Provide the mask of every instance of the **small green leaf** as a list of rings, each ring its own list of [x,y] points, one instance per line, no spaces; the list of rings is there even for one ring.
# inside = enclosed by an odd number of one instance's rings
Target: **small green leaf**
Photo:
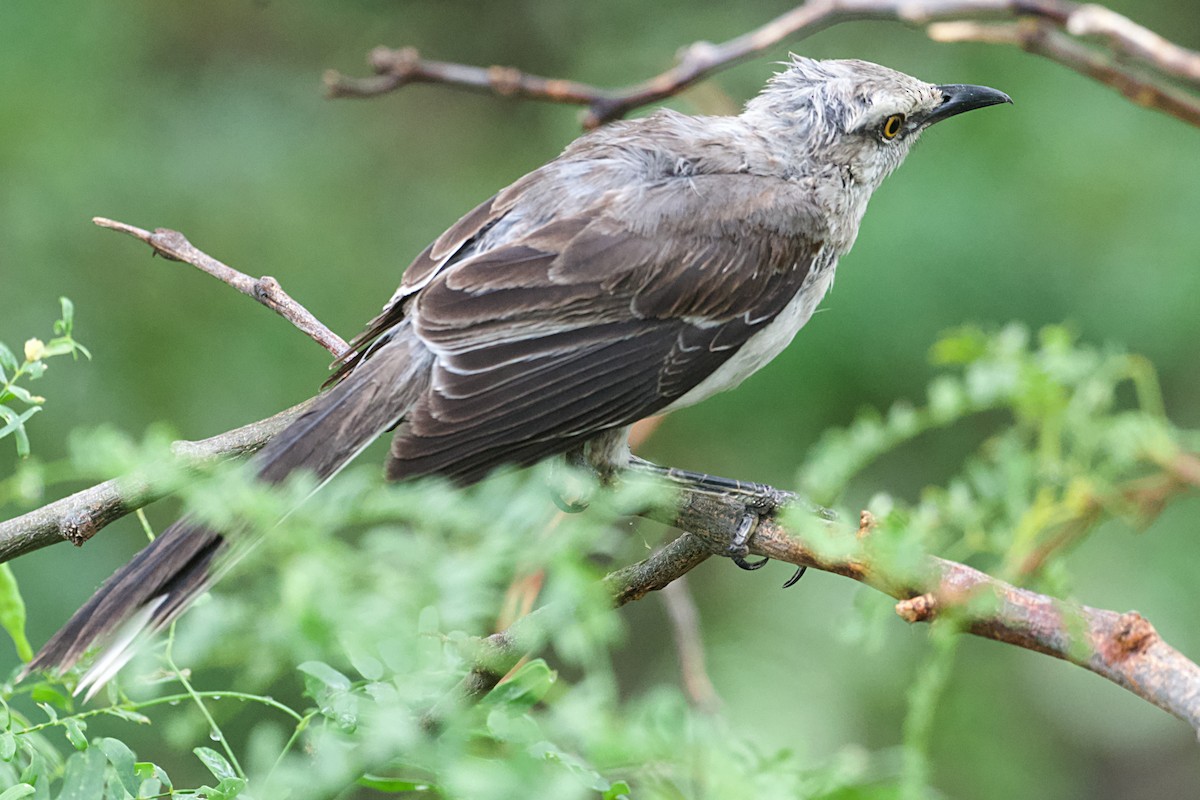
[[[173,790],[173,784],[166,772],[159,766],[152,762],[137,762],[135,765],[135,771],[138,777],[143,780],[143,791],[146,787],[146,783],[152,781],[156,781],[167,788],[168,792]]]
[[[34,655],[25,633],[26,617],[26,608],[15,577],[8,563],[0,564],[0,624],[8,633],[12,639],[19,658],[24,662],[30,661]]]
[[[145,715],[135,711],[119,707],[112,707],[104,710],[106,714],[117,717],[121,719],[138,724],[149,725],[151,722],[150,718]]]
[[[103,752],[96,748],[75,753],[67,760],[64,778],[58,800],[94,800],[103,796],[107,760]]]
[[[245,787],[245,780],[238,778],[227,778],[220,781],[217,787],[201,787],[200,792],[201,796],[208,800],[232,800],[239,795]]]
[[[490,691],[486,698],[486,702],[518,709],[529,709],[543,698],[557,679],[557,673],[549,668],[544,659],[534,659],[524,665],[508,680],[498,685]]]
[[[617,781],[612,784],[608,790],[603,793],[603,800],[629,800],[632,796],[632,791],[628,784],[624,781]]]
[[[237,774],[228,761],[221,755],[210,748],[204,747],[198,747],[193,750],[194,754],[200,759],[213,775],[220,781],[232,778],[237,780]]]
[[[351,682],[348,677],[329,665],[318,661],[308,661],[299,665],[297,669],[305,675],[306,693],[320,704],[325,705],[331,695],[348,691],[351,687]]]
[[[40,783],[44,785],[49,783],[49,777],[48,773],[52,768],[48,765],[47,760],[41,748],[35,746],[30,740],[34,737],[22,736],[19,740],[18,745],[23,754],[29,759],[20,776],[20,781],[36,785]],[[61,762],[53,768],[55,772],[61,769]]]
[[[74,308],[73,302],[65,297],[59,297],[62,315],[61,319],[55,323],[54,328],[56,333],[62,335],[70,335],[73,326]]]
[[[429,791],[432,787],[427,784],[414,782],[409,780],[367,774],[358,779],[359,785],[378,791],[392,793],[423,791]]]
[[[98,738],[94,743],[105,755],[112,767],[114,773],[124,789],[133,797],[138,797],[140,785],[136,770],[136,759],[134,754],[127,745],[117,739],[109,738]]]
[[[312,661],[300,664],[297,669],[305,674],[305,694],[316,701],[323,715],[345,732],[350,733],[356,728],[358,720],[358,698],[350,692],[353,683],[349,678],[334,668],[322,662]]]
[[[0,342],[0,368],[5,372],[15,372],[19,369],[20,363],[14,354],[7,346]]]
[[[44,349],[43,358],[68,354],[75,352],[77,346],[71,339],[60,337],[51,340],[44,345]]]
[[[0,800],[19,800],[30,796],[34,794],[36,790],[34,786],[24,783],[12,786],[1,793],[0,794]]]
[[[41,405],[45,399],[36,397],[26,389],[18,385],[11,385],[8,389],[9,393],[18,400],[27,405]]]
[[[299,665],[297,669],[303,673],[318,680],[322,684],[335,691],[348,691],[352,685],[350,679],[342,673],[324,662],[314,661],[308,661]]]
[[[0,438],[2,438],[10,433],[14,430],[19,430],[25,421],[42,409],[38,406],[28,409],[21,413],[5,405],[0,405],[0,418],[8,423],[4,428],[0,428]]]
[[[46,703],[40,702],[37,704],[47,715],[51,723],[57,722],[58,718],[57,711],[50,705]]]
[[[33,686],[30,695],[31,699],[38,703],[47,703],[69,713],[73,710],[73,704],[70,698],[61,692],[51,684],[46,682],[42,682]]]
[[[0,734],[0,761],[8,762],[11,761],[16,751],[16,736],[10,731],[5,731]]]
[[[69,742],[79,751],[85,751],[88,747],[88,741],[84,732],[86,728],[86,724],[75,718],[64,718],[63,722],[66,736]]]
[[[15,438],[18,456],[23,458],[28,456],[30,451],[28,437],[23,424],[34,414],[41,410],[41,406],[33,406],[20,415],[6,406],[0,404],[0,419],[8,423],[0,431],[0,439],[12,433]]]

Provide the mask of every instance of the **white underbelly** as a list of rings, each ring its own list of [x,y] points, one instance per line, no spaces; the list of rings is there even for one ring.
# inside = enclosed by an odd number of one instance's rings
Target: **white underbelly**
[[[766,327],[749,338],[738,351],[709,376],[659,413],[664,413],[695,404],[715,394],[734,388],[784,350],[810,318],[831,284],[834,276],[834,263],[825,268],[811,272],[801,290],[777,316]]]

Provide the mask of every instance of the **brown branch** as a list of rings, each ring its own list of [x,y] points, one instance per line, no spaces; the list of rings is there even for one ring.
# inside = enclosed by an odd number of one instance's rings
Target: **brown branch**
[[[35,550],[64,541],[81,546],[107,525],[163,497],[165,492],[144,482],[127,479],[113,479],[83,490],[20,516],[0,522],[0,564]],[[263,420],[199,441],[176,441],[171,448],[177,456],[192,461],[247,455],[261,448],[270,438],[289,424],[310,404],[310,400]]]
[[[1008,584],[963,564],[927,555],[916,569],[901,569],[873,555],[870,530],[805,532],[768,518],[759,523],[749,544],[750,553],[846,576],[898,599],[897,613],[910,622],[926,621],[951,608],[957,621],[970,633],[1059,658],[1094,672],[1187,722],[1200,734],[1200,667],[1163,641],[1150,623],[1133,611],[1124,614],[1071,603]],[[723,551],[746,510],[741,500],[700,492],[682,492],[674,509],[654,509],[648,515],[690,531],[716,554]]]
[[[786,40],[797,40],[839,23],[858,20],[891,20],[917,26],[940,22],[1000,18],[1028,20],[1051,33],[1030,37],[975,37],[970,40],[1021,46],[1118,89],[1141,106],[1159,109],[1197,126],[1196,99],[1173,90],[1164,80],[1135,75],[1116,60],[1132,59],[1165,76],[1175,77],[1200,89],[1200,53],[1192,52],[1103,7],[1066,0],[810,0],[758,28],[720,44],[697,42],[681,50],[674,67],[645,81],[619,89],[606,89],[586,84],[531,75],[509,67],[480,67],[424,60],[413,47],[396,50],[380,47],[371,52],[368,62],[377,75],[371,78],[351,78],[331,70],[324,77],[329,97],[371,97],[415,83],[437,83],[496,94],[586,106],[584,128],[593,128],[624,116],[632,110],[670,97],[717,71],[760,54]],[[964,40],[948,38],[945,27],[931,26],[929,35],[938,41]],[[1082,37],[1105,40],[1099,48],[1077,42]]]
[[[407,85],[423,83],[444,84],[509,97],[546,100],[569,104],[592,105],[603,92],[593,86],[566,80],[545,78],[528,74],[512,68],[494,66],[486,68],[422,59],[415,48],[409,47],[394,50],[379,46],[369,54],[368,63],[377,75],[371,78],[351,78],[329,69],[323,78],[329,98],[365,98],[397,90]]]
[[[1113,88],[1136,105],[1159,110],[1191,125],[1200,127],[1200,98],[1172,87],[1107,58],[1093,48],[1083,45],[1049,25],[1033,20],[1023,20],[1015,24],[989,25],[968,22],[946,23],[929,26],[929,36],[937,41],[950,42],[969,41],[1012,44],[1026,51],[1053,60]]]
[[[1066,32],[1077,37],[1102,37],[1108,40],[1110,48],[1116,52],[1144,62],[1167,74],[1176,76],[1194,84],[1200,85],[1200,54],[1179,46],[1108,8],[1093,3],[1076,7],[1065,22]]]
[[[213,258],[193,246],[181,232],[159,227],[152,232],[124,223],[96,216],[93,221],[96,225],[128,234],[146,243],[159,255],[167,259],[187,263],[209,274],[274,311],[319,344],[336,357],[343,355],[348,348],[347,343],[318,320],[305,308],[287,294],[275,278],[268,276],[255,279]]]
[[[909,621],[926,621],[949,606],[970,633],[1060,658],[1093,671],[1182,719],[1200,731],[1200,668],[1162,640],[1149,623],[1133,612],[1124,614],[1077,605],[1010,585],[963,564],[928,556],[917,569],[900,570],[872,553],[872,521],[865,515],[862,526],[853,531],[829,532],[824,521],[819,531],[799,530],[771,518],[761,521],[749,543],[749,553],[833,573],[862,582],[901,601],[896,611]],[[683,489],[675,504],[648,509],[641,515],[690,531],[644,561],[617,571],[606,578],[604,584],[618,607],[666,586],[711,556],[723,554],[745,513],[745,498]],[[81,542],[109,523],[155,498],[143,488],[109,482],[0,525],[0,561],[64,539],[69,531],[84,531]],[[244,453],[259,447],[302,408],[298,408],[212,439],[180,446],[189,455],[211,457]],[[495,650],[522,657],[529,637],[514,639],[511,630],[494,635]],[[507,660],[499,659],[473,677],[474,692],[486,692],[505,673],[494,674]],[[527,631],[536,629],[537,611],[514,624],[514,628]]]
[[[426,715],[423,722],[427,728],[434,728],[447,717],[451,709],[475,702],[497,685],[531,653],[540,649],[547,633],[541,620],[546,616],[544,606],[518,619],[506,629],[482,638],[470,640],[464,644],[473,667],[449,694],[441,699]],[[685,533],[641,562],[614,571],[603,579],[615,607],[640,599],[650,592],[666,588],[712,555],[709,545],[699,537]]]

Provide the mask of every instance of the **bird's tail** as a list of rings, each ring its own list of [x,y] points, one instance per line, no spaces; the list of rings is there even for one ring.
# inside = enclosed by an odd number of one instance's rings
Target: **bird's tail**
[[[25,669],[26,673],[36,670],[64,671],[74,665],[87,650],[107,638],[108,644],[76,690],[88,690],[88,698],[105,683],[133,656],[134,646],[144,635],[162,628],[184,611],[214,581],[217,560],[224,567],[236,556],[223,535],[186,516],[177,521],[113,575],[95,593],[46,644]],[[394,426],[429,387],[430,357],[424,347],[402,329],[345,378],[316,399],[312,407],[270,441],[253,459],[259,478],[267,483],[278,483],[295,471],[306,470],[323,482],[335,474],[384,431]]]

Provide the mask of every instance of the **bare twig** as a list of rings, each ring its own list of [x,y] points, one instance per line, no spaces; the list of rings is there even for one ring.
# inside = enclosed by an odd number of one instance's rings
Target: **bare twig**
[[[716,712],[722,703],[707,672],[700,627],[699,613],[690,589],[686,574],[662,589],[661,595],[671,623],[685,694],[693,705],[703,711]]]
[[[1159,110],[1193,126],[1200,126],[1200,98],[1170,86],[1127,67],[1065,35],[1047,24],[1033,20],[1023,20],[1014,24],[996,24],[990,25],[968,22],[941,23],[929,27],[929,36],[937,41],[950,42],[974,41],[1011,44],[1064,65],[1115,89],[1136,105]]]
[[[1068,33],[1077,37],[1101,37],[1107,39],[1110,47],[1114,52],[1142,61],[1167,74],[1175,76],[1193,84],[1200,85],[1200,54],[1177,45],[1108,8],[1095,4],[1085,4],[1075,8],[1066,20],[1065,28]]]
[[[717,71],[761,53],[786,40],[799,39],[836,24],[857,20],[891,20],[913,25],[930,25],[930,36],[943,41],[964,39],[1021,46],[1113,87],[1141,105],[1164,111],[1197,126],[1196,99],[1172,89],[1165,79],[1169,75],[1200,89],[1200,55],[1173,43],[1107,8],[1066,0],[810,0],[758,28],[720,44],[697,42],[682,49],[674,67],[645,81],[619,89],[607,89],[586,84],[530,75],[509,67],[480,67],[424,60],[414,48],[376,48],[368,58],[376,77],[355,79],[330,70],[324,77],[330,97],[369,97],[392,91],[413,83],[438,83],[497,94],[587,106],[583,125],[590,129],[622,117],[636,108],[668,98]],[[1028,20],[1047,30],[1035,36],[953,37],[931,23],[998,18]],[[1134,59],[1161,75],[1153,77],[1137,76],[1116,59]],[[1078,38],[1104,39],[1101,46],[1083,45]]]
[[[409,47],[394,50],[379,46],[369,54],[368,63],[377,75],[372,78],[350,78],[332,70],[326,72],[323,78],[330,98],[357,98],[370,97],[396,90],[410,84],[427,83],[445,84],[510,97],[548,100],[570,104],[591,105],[600,91],[592,86],[567,80],[544,78],[524,73],[515,69],[495,66],[484,68],[460,64],[422,59],[415,48]]]
[[[194,247],[181,232],[159,227],[152,232],[124,223],[97,216],[93,221],[96,225],[128,234],[146,243],[159,255],[167,259],[187,263],[211,275],[276,312],[336,357],[343,355],[348,348],[347,343],[318,320],[306,309],[287,294],[275,278],[268,276],[255,279],[228,266]]]

